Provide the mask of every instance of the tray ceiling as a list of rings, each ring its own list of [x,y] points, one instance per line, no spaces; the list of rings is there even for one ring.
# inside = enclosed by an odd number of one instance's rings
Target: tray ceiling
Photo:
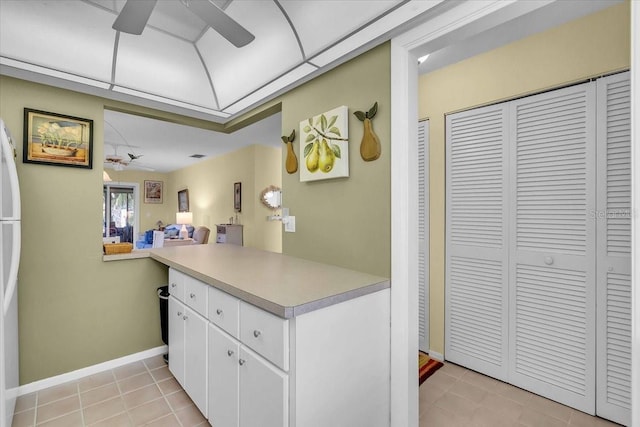
[[[126,0],[1,0],[0,5],[0,71],[5,74],[51,84],[223,123],[243,112],[390,37],[391,31],[405,25],[441,1],[402,0],[210,0],[255,36],[255,41],[238,49],[187,9],[183,3],[196,0],[158,0],[142,35],[133,35],[112,30],[112,25]]]

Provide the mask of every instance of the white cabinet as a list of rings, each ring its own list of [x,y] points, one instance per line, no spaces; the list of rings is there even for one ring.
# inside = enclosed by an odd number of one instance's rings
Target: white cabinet
[[[289,398],[288,394],[289,388],[288,375],[278,369],[242,345],[240,349],[239,367],[239,375],[240,427],[252,427],[256,426],[269,427],[285,427],[289,426],[288,408]]]
[[[222,243],[233,244],[241,246],[243,245],[243,226],[236,224],[222,224],[216,226],[217,234],[216,239],[216,243]]]
[[[183,301],[170,297],[169,339],[170,369],[212,426],[221,427],[322,427],[338,425],[365,425],[369,427],[388,427],[390,416],[389,394],[390,390],[390,291],[386,289],[286,319],[282,318],[187,276],[183,284]],[[206,303],[202,303],[204,295],[199,285],[207,288]],[[363,348],[368,356],[362,357]]]
[[[184,305],[180,302],[172,295],[169,299],[168,323],[169,355],[169,369],[180,384],[184,387],[185,343],[185,336],[184,323],[185,309]]]
[[[240,346],[239,342],[223,332],[216,326],[209,324],[208,328],[209,338],[208,350],[209,368],[208,383],[209,387],[208,408],[209,421],[215,420],[216,427],[237,427],[239,423],[239,361]]]
[[[185,310],[186,314],[184,324],[185,331],[184,354],[184,387],[195,404],[206,417],[207,411],[207,325],[207,320],[187,307]]]
[[[288,374],[283,371],[247,347],[244,338],[246,334],[242,334],[242,343],[213,324],[209,324],[209,382],[208,414],[210,422],[217,427],[259,426],[264,427],[288,427],[288,391],[289,387]],[[282,364],[283,351],[282,334],[283,324],[288,326],[288,321],[276,317],[252,306],[247,309],[246,303],[240,302],[242,313],[252,313],[266,322],[255,323],[256,317],[239,317],[250,331],[247,338],[252,340],[252,344],[278,355],[278,361]],[[254,309],[262,313],[253,313]],[[288,344],[286,358],[288,362]],[[279,346],[279,351],[272,350]]]
[[[191,398],[200,411],[206,416],[207,410],[207,321],[206,317],[207,309],[207,290],[208,286],[172,269],[170,273],[169,324],[169,369]],[[171,288],[176,289],[176,293],[172,293]]]

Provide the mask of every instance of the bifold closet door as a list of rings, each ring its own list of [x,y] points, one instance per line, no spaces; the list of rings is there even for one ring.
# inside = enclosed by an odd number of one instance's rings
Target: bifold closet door
[[[595,151],[596,147],[595,106],[595,84],[589,83],[510,101],[510,190],[509,355],[509,380],[513,384],[591,414],[595,414],[595,353],[596,349],[595,322],[595,221],[591,214],[595,208]]]
[[[429,353],[429,222],[428,161],[428,148],[429,126],[428,119],[418,123],[418,258],[419,317],[419,323],[418,327],[419,335],[419,350]]]
[[[507,380],[507,289],[508,269],[506,193],[507,175],[507,106],[503,104],[450,115],[446,119],[446,228],[445,345],[446,359],[502,380]]]
[[[598,330],[597,357],[597,414],[625,425],[631,425],[630,403],[631,399],[631,249],[630,241],[631,231],[631,184],[630,169],[631,127],[629,72],[625,72],[597,80],[598,112],[597,116],[598,134],[598,157],[597,210],[593,213],[597,221],[598,254],[597,259]]]

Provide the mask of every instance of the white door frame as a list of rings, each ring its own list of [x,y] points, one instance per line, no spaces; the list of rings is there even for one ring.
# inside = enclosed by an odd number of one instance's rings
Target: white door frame
[[[510,1],[474,1],[460,3],[439,15],[434,16],[415,28],[391,40],[391,196],[392,211],[391,274],[392,279],[391,294],[391,427],[413,427],[418,425],[418,380],[416,372],[416,357],[418,349],[418,317],[417,240],[414,232],[417,226],[417,136],[418,70],[417,57],[425,53],[424,45],[453,33],[465,25],[514,4]],[[638,124],[632,121],[632,198],[634,216],[632,220],[632,258],[640,249],[640,232],[637,228],[638,216],[640,209],[640,185],[633,185],[640,182],[640,175],[636,172],[640,166],[640,132]],[[640,115],[640,92],[637,88],[640,83],[640,43],[633,42],[640,39],[640,2],[631,2],[632,11],[632,118]],[[632,273],[632,315],[634,327],[632,331],[633,354],[640,355],[640,292],[637,288],[639,273],[635,264]],[[640,427],[640,357],[634,357],[632,371],[632,426]]]
[[[640,285],[640,267],[638,259],[640,252],[640,232],[639,228],[640,210],[640,146],[640,124],[638,119],[640,112],[640,2],[632,1],[631,6],[631,106],[632,128],[631,154],[632,200],[632,329],[632,427],[640,427]]]
[[[415,233],[417,226],[417,149],[418,57],[422,46],[431,41],[441,39],[466,25],[511,5],[513,1],[471,1],[457,4],[440,14],[434,16],[415,28],[391,40],[391,199],[392,209],[391,234],[393,238],[391,244],[391,390],[391,427],[412,427],[418,425],[418,377],[416,371],[416,359],[418,351],[418,242]]]

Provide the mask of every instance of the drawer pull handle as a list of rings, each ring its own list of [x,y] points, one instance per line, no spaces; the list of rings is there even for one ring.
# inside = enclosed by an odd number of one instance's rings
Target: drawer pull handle
[[[245,364],[247,362],[243,359],[239,359],[239,365],[241,365],[241,366]]]
[[[544,260],[545,264],[550,265],[551,265],[555,262],[554,261],[553,257],[549,256],[546,256]]]
[[[253,334],[255,338],[257,338],[261,335],[261,331],[258,330],[254,330]]]
[[[196,295],[193,293],[191,293],[190,296],[190,298],[194,299]]]
[[[229,358],[230,357],[234,354],[234,351],[232,350],[228,350],[227,355],[228,353]]]
[[[221,309],[217,309],[216,312],[217,315],[221,315],[223,312],[223,310]]]

